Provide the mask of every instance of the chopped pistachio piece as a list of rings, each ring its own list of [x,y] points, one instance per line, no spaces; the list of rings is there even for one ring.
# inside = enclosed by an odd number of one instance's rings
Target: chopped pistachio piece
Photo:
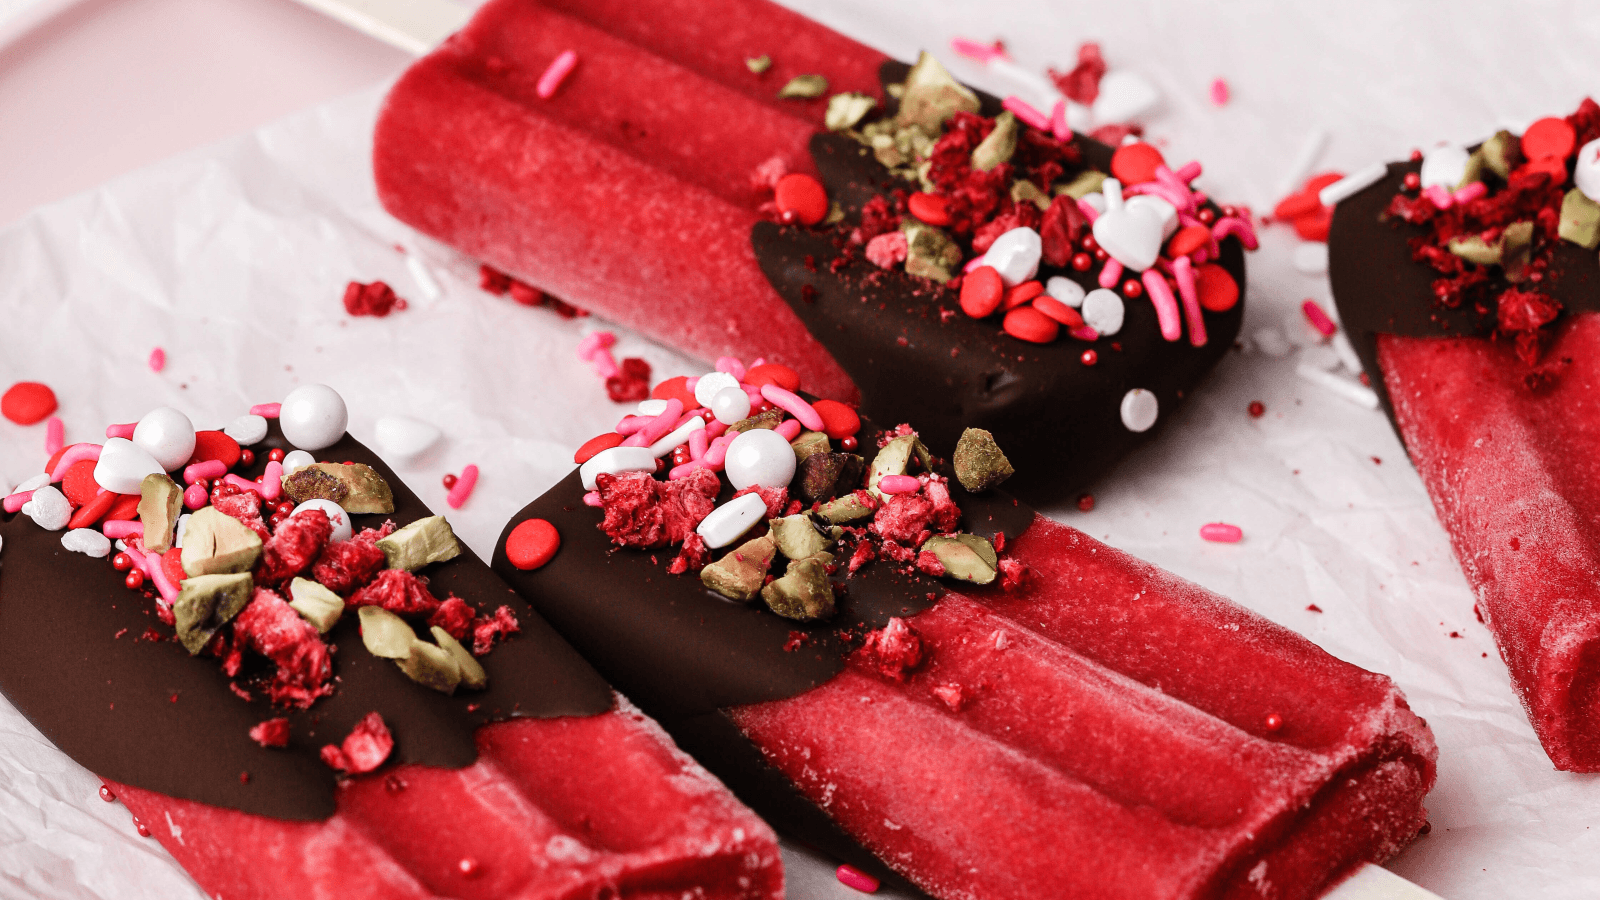
[[[448,650],[413,637],[406,656],[396,659],[396,664],[413,681],[446,694],[452,694],[463,678],[458,661]]]
[[[910,461],[914,455],[925,469],[932,469],[931,454],[916,435],[902,435],[891,440],[882,447],[872,462],[867,489],[879,499],[883,499],[883,495],[878,489],[878,485],[883,477],[891,475],[902,475],[907,473]]]
[[[770,536],[763,536],[746,542],[733,551],[701,569],[701,581],[709,588],[727,598],[743,602],[753,599],[761,589],[771,562],[776,552],[776,544]]]
[[[247,572],[253,568],[262,551],[262,542],[257,533],[242,523],[211,506],[205,506],[191,515],[185,529],[181,560],[185,574],[191,576]]]
[[[388,568],[414,571],[427,565],[452,559],[460,554],[461,549],[450,525],[443,516],[437,515],[417,520],[377,541],[377,546],[384,554]]]
[[[852,492],[822,504],[816,512],[824,520],[835,525],[857,521],[872,516],[876,509],[870,500],[864,500],[859,492]]]
[[[786,414],[784,410],[778,408],[774,408],[746,418],[730,426],[727,432],[736,433],[759,429],[772,430],[778,428]]]
[[[929,278],[942,284],[949,281],[962,263],[962,254],[958,245],[941,229],[921,223],[908,215],[902,225],[908,240],[907,258],[905,264],[906,272],[914,276]]]
[[[1038,188],[1032,181],[1024,180],[1018,180],[1013,182],[1010,192],[1011,199],[1017,203],[1030,202],[1039,207],[1041,211],[1048,210],[1051,200],[1048,194]]]
[[[780,553],[791,560],[802,559],[824,552],[832,542],[830,537],[822,532],[817,524],[807,515],[798,514],[769,520],[770,533]]]
[[[486,688],[488,680],[486,673],[482,666],[465,647],[448,632],[438,626],[431,626],[431,632],[437,644],[449,654],[457,664],[460,674],[460,684],[470,689],[479,690]]]
[[[253,578],[248,572],[230,574],[212,574],[186,578],[181,583],[179,594],[173,604],[177,637],[191,656],[200,653],[218,630],[242,611],[249,602],[253,593]]]
[[[412,627],[397,615],[379,606],[362,606],[358,611],[362,638],[366,649],[375,656],[393,659],[401,659],[407,656],[416,637]]]
[[[801,462],[797,470],[795,493],[806,502],[825,501],[858,488],[865,468],[865,463],[861,456],[846,453],[820,452],[812,455]]]
[[[1019,128],[1015,114],[1007,110],[996,117],[994,127],[972,152],[971,159],[973,168],[983,171],[988,171],[1001,164],[1009,161],[1016,148]]]
[[[945,535],[930,537],[921,547],[921,551],[932,553],[945,569],[945,576],[977,584],[989,584],[996,578],[998,560],[992,544],[986,539],[972,534]]]
[[[1107,177],[1106,173],[1091,169],[1085,169],[1065,185],[1058,186],[1055,190],[1058,195],[1063,194],[1074,199],[1080,199],[1089,194],[1100,192]]]
[[[796,454],[798,461],[802,463],[813,454],[831,452],[831,442],[825,433],[813,431],[803,431],[791,444]]]
[[[387,483],[377,471],[363,464],[316,463],[299,470],[284,479],[284,488],[297,503],[316,498],[333,500],[351,514],[390,513],[394,511],[392,491]],[[314,471],[331,476],[339,481],[346,490],[343,497],[323,496],[322,491],[336,493],[325,480],[306,474]],[[296,491],[306,492],[313,483],[319,493],[314,494],[307,492],[304,497]],[[300,483],[302,476],[309,480]]]
[[[1520,139],[1508,131],[1501,130],[1482,144],[1475,155],[1481,155],[1484,166],[1503,179],[1508,178],[1513,167],[1511,162],[1520,151]]]
[[[791,561],[784,575],[762,589],[761,596],[771,610],[783,617],[798,621],[813,621],[830,617],[834,611],[834,594],[827,570],[833,559],[831,554],[825,552],[807,558]]]
[[[1574,188],[1565,195],[1560,212],[1559,227],[1559,236],[1590,251],[1600,245],[1600,205],[1583,194],[1581,190]]]
[[[321,633],[327,633],[340,618],[345,606],[345,600],[319,582],[295,576],[290,585],[290,606]]]
[[[830,98],[825,115],[825,125],[831,131],[842,131],[852,128],[877,106],[876,98],[862,93],[850,92],[835,94]]]
[[[843,206],[838,201],[831,201],[828,214],[825,217],[822,224],[827,225],[833,225],[843,221],[846,216]]]
[[[777,95],[778,99],[788,99],[792,98],[809,99],[820,97],[827,91],[828,83],[827,78],[819,74],[802,74],[794,77],[780,89]]]
[[[963,433],[953,454],[952,463],[957,478],[968,491],[978,493],[994,488],[1013,475],[1015,471],[989,431],[968,427]]]
[[[138,507],[138,516],[142,524],[142,541],[146,550],[162,554],[170,549],[177,518],[181,514],[183,490],[165,473],[153,473],[145,476],[141,484],[141,497]]]
[[[757,57],[750,57],[746,58],[745,63],[750,72],[754,74],[761,74],[767,71],[772,65],[772,60],[770,55],[764,54]]]
[[[1487,167],[1486,159],[1481,148],[1470,155],[1462,177],[1452,190],[1459,190],[1474,182],[1482,180],[1483,174]]]
[[[940,62],[932,55],[923,51],[906,78],[896,122],[902,125],[917,124],[932,133],[938,133],[947,119],[957,111],[977,113],[981,105],[976,94],[955,80]]]
[[[1468,262],[1480,265],[1498,265],[1502,261],[1503,238],[1497,240],[1492,244],[1486,241],[1478,234],[1449,239],[1447,246],[1450,252]]]
[[[318,464],[300,468],[293,473],[285,476],[282,483],[283,490],[296,504],[303,503],[313,499],[322,499],[341,504],[349,494],[349,488],[343,480],[324,470]]]
[[[890,84],[885,87],[886,93],[897,100],[903,97],[905,92],[905,85],[901,83]]]
[[[1515,222],[1505,227],[1502,240],[1501,266],[1507,279],[1514,283],[1519,283],[1526,278],[1528,265],[1531,259],[1531,250],[1534,233],[1534,221]]]

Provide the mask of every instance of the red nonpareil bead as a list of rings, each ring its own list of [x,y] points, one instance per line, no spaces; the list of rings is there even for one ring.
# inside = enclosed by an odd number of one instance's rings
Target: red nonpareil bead
[[[1403,189],[1409,192],[1414,192],[1420,190],[1420,175],[1416,172],[1409,172],[1404,176],[1403,183]]]
[[[1259,401],[1251,401],[1248,405],[1247,410],[1249,415],[1253,418],[1260,418],[1265,413],[1265,407],[1263,403]]]
[[[144,584],[145,578],[143,570],[134,569],[128,572],[124,580],[125,585],[128,589],[135,590],[142,588]]]
[[[277,504],[274,508],[275,514],[288,514],[292,513],[295,507],[294,503],[290,501],[284,501]]]
[[[245,467],[253,466],[255,462],[255,454],[250,448],[242,448],[240,454],[239,463]]]
[[[1086,513],[1092,511],[1095,506],[1095,499],[1092,494],[1086,493],[1079,496],[1077,503],[1079,510]]]
[[[274,448],[269,451],[268,456],[269,461],[281,462],[284,458],[286,454],[282,448]]]
[[[1079,240],[1079,245],[1082,250],[1086,252],[1091,252],[1098,248],[1098,244],[1092,233],[1087,233]]]
[[[1264,724],[1265,729],[1269,732],[1277,732],[1283,727],[1283,720],[1280,715],[1273,713],[1265,717]]]
[[[442,484],[445,489],[448,490],[454,487],[458,479],[456,475],[452,473],[447,473],[442,478]]]
[[[1083,351],[1080,357],[1082,364],[1088,366],[1092,366],[1096,364],[1098,360],[1098,356],[1097,351],[1091,348]]]
[[[457,867],[459,872],[463,877],[470,878],[476,878],[481,872],[481,866],[476,860],[470,857],[465,857],[458,861]]]
[[[1124,281],[1121,287],[1123,293],[1130,298],[1137,298],[1143,295],[1144,289],[1143,284],[1137,279],[1131,278]]]
[[[1209,207],[1204,207],[1199,210],[1196,215],[1197,219],[1204,224],[1209,225],[1214,223],[1216,218],[1215,210]]]
[[[119,572],[127,572],[133,567],[132,559],[125,553],[118,553],[113,557],[112,562],[113,568]]]
[[[1094,259],[1099,262],[1105,262],[1109,257],[1109,252],[1102,248],[1097,247],[1092,253]]]
[[[859,445],[858,438],[852,435],[841,440],[841,448],[847,451],[854,451]]]
[[[1081,252],[1073,255],[1071,265],[1074,270],[1081,272],[1088,271],[1092,266],[1094,261],[1092,256],[1087,252]]]
[[[1423,160],[1424,156],[1423,152],[1419,149],[1413,149],[1408,157],[1410,162],[1420,162]]]

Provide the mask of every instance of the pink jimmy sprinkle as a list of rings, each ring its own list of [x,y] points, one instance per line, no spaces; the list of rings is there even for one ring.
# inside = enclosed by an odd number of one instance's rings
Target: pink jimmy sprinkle
[[[61,481],[70,467],[75,463],[86,460],[98,460],[101,454],[102,448],[100,444],[86,443],[79,443],[71,446],[64,452],[51,476],[52,483]]]
[[[1203,346],[1206,341],[1202,312],[1199,304],[1196,281],[1192,264],[1188,257],[1182,257],[1172,263],[1172,271],[1179,288],[1179,294],[1185,314],[1190,326],[1191,342],[1194,346]]]
[[[691,433],[688,441],[691,460],[699,461],[704,457],[708,449],[711,437],[705,429],[700,429]]]
[[[743,382],[747,370],[739,359],[729,356],[718,357],[715,363],[716,371],[732,375],[737,380]]]
[[[273,460],[266,464],[262,478],[262,488],[260,492],[263,498],[270,501],[277,500],[282,493],[283,469],[281,462]]]
[[[1091,342],[1098,340],[1099,336],[1098,332],[1093,328],[1087,325],[1081,325],[1069,329],[1069,334],[1076,339]]]
[[[1213,103],[1218,106],[1222,106],[1227,104],[1231,95],[1228,83],[1223,79],[1219,77],[1214,80],[1210,87],[1210,97]]]
[[[1129,196],[1148,194],[1156,196],[1170,204],[1177,210],[1181,211],[1189,209],[1194,205],[1191,192],[1181,183],[1175,184],[1171,181],[1155,180],[1124,188],[1124,195]]]
[[[1223,523],[1207,523],[1200,528],[1200,535],[1204,540],[1215,542],[1235,543],[1241,540],[1243,536],[1242,529],[1234,525]]]
[[[6,497],[3,502],[3,509],[8,514],[17,512],[30,500],[35,491],[29,491],[14,493]]]
[[[45,446],[46,453],[52,456],[64,446],[64,423],[58,416],[51,416],[47,422]]]
[[[1115,289],[1123,274],[1123,265],[1114,258],[1107,258],[1098,279],[1099,286],[1106,289]]]
[[[725,464],[727,448],[738,435],[724,435],[713,440],[703,458],[698,461],[707,467],[720,471]]]
[[[541,76],[536,86],[536,93],[540,99],[551,99],[564,81],[577,65],[578,59],[577,54],[571,50],[565,50],[550,65]]]
[[[209,499],[205,487],[199,484],[191,484],[184,490],[183,500],[185,507],[191,510],[197,510],[207,505]]]
[[[143,524],[137,520],[113,520],[102,523],[102,530],[106,537],[113,540],[124,539],[130,536],[143,536]]]
[[[601,497],[598,491],[592,491],[584,494],[583,501],[586,506],[595,507],[597,508],[603,506]]]
[[[1051,122],[1049,117],[1031,105],[1014,95],[1005,98],[1002,102],[1003,108],[1012,112],[1019,119],[1038,130],[1051,131]]]
[[[1186,186],[1200,176],[1203,171],[1203,167],[1199,161],[1191,161],[1173,172],[1174,177],[1181,183]]]
[[[252,491],[265,498],[265,489],[262,483],[250,480],[235,474],[229,474],[224,477],[224,482],[242,490]]]
[[[703,432],[709,441],[725,435],[730,425],[714,419],[708,422]]]
[[[836,877],[839,882],[853,889],[866,893],[873,893],[877,891],[880,885],[879,880],[868,874],[848,864],[843,864],[836,871]]]
[[[669,433],[678,425],[679,420],[683,415],[683,404],[681,400],[674,398],[669,400],[661,413],[642,425],[640,429],[625,441],[621,446],[649,446]]]
[[[1217,221],[1212,230],[1214,240],[1219,242],[1230,235],[1237,236],[1248,250],[1257,250],[1259,244],[1253,228],[1248,221],[1239,217],[1223,217]]]
[[[220,460],[209,460],[207,461],[193,464],[186,467],[183,472],[183,477],[186,484],[193,485],[201,479],[208,479],[221,477],[227,473],[228,467]]]
[[[1050,129],[1053,136],[1059,141],[1071,141],[1074,135],[1066,120],[1066,104],[1064,100],[1057,100],[1052,109],[1050,119]]]
[[[614,428],[615,432],[626,436],[635,434],[653,419],[649,416],[625,415]]]
[[[879,491],[886,494],[901,494],[914,493],[921,489],[921,483],[916,477],[908,475],[890,475],[882,477],[878,484]]]
[[[270,419],[274,419],[280,417],[281,406],[279,402],[253,405],[248,412],[252,415],[258,415]]]
[[[148,364],[151,371],[160,373],[165,368],[166,362],[166,353],[164,349],[160,347],[156,347],[151,352],[148,359]]]
[[[758,357],[750,364],[750,368],[755,368],[766,364],[767,360],[763,357]]]
[[[595,331],[584,337],[577,346],[577,356],[584,361],[589,361],[598,350],[608,348],[614,345],[616,339],[614,333],[607,331]]]
[[[704,468],[711,469],[717,471],[702,459],[692,459],[688,462],[672,468],[668,473],[668,480],[675,480],[687,476],[697,469]]]
[[[1307,298],[1302,304],[1302,310],[1306,318],[1315,329],[1325,337],[1332,337],[1336,332],[1338,328],[1321,307],[1312,299]]]
[[[460,509],[467,501],[471,495],[479,477],[479,468],[474,464],[468,464],[463,469],[447,496],[447,504],[453,509]]]
[[[160,563],[161,555],[153,553],[146,554],[133,547],[128,547],[124,551],[134,563],[156,586],[163,599],[170,603],[176,600],[179,592],[167,577]]]
[[[1178,340],[1183,334],[1178,305],[1164,277],[1157,271],[1149,269],[1142,274],[1141,278],[1152,303],[1156,310],[1161,333],[1164,339],[1170,342]],[[1198,325],[1200,330],[1198,336],[1191,336],[1195,346],[1204,346],[1205,338],[1203,324],[1191,319],[1191,329]]]
[[[811,405],[795,394],[774,384],[767,384],[762,387],[761,392],[764,399],[794,416],[805,428],[815,431],[824,430],[824,423],[820,416]]]
[[[132,436],[136,429],[136,423],[128,423],[124,424],[114,424],[107,427],[105,434],[105,438],[116,438],[131,439]]]
[[[785,419],[774,431],[786,440],[791,442],[798,438],[802,430],[800,421],[794,419]]]
[[[1488,188],[1482,181],[1475,181],[1456,191],[1452,196],[1453,201],[1458,204],[1469,203],[1486,195]]]
[[[951,48],[957,53],[980,62],[986,63],[996,58],[1003,58],[1006,54],[996,46],[983,44],[967,38],[957,37],[951,40]]]
[[[621,372],[613,354],[607,349],[602,348],[596,350],[590,360],[597,374],[603,379],[609,379],[615,377]]]

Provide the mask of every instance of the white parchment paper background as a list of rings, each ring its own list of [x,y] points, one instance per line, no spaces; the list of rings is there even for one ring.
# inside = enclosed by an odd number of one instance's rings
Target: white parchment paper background
[[[370,441],[376,417],[403,412],[438,424],[448,439],[401,474],[429,502],[443,503],[440,475],[476,462],[484,473],[471,503],[450,518],[474,549],[486,554],[507,517],[566,473],[574,446],[613,424],[619,412],[572,349],[593,320],[568,321],[480,293],[474,263],[408,231],[377,206],[367,166],[370,126],[381,92],[373,90],[153,167],[34,213],[0,234],[0,383],[42,379],[58,391],[69,440],[99,440],[107,423],[132,421],[154,405],[177,405],[211,428],[304,382],[329,382],[349,400],[354,435]],[[1418,479],[1384,419],[1295,378],[1296,355],[1278,358],[1247,350],[1231,355],[1160,441],[1102,481],[1093,513],[1053,509],[1051,515],[1203,584],[1305,634],[1338,656],[1395,677],[1441,742],[1440,784],[1428,801],[1434,828],[1391,867],[1451,900],[1600,897],[1600,778],[1554,772],[1533,737]],[[1005,39],[1021,64],[1070,66],[1079,40],[1100,39],[1113,66],[1136,69],[1159,85],[1166,99],[1149,124],[1171,161],[1203,160],[1203,185],[1219,198],[1268,206],[1299,147],[1318,128],[1332,135],[1322,166],[1350,170],[1440,139],[1475,140],[1502,124],[1569,112],[1586,91],[1600,89],[1600,12],[1580,3],[1228,4],[1222,8],[1175,2],[959,4],[794,0],[806,13],[903,58],[958,36]],[[108,898],[200,896],[155,842],[135,836],[126,809],[97,799],[98,781],[56,751],[0,699],[0,897]],[[1246,334],[1268,326],[1296,336],[1298,301],[1312,296],[1330,309],[1325,279],[1292,268],[1293,235],[1271,228],[1251,265]],[[0,422],[0,488],[9,488],[41,468],[44,431]],[[383,279],[396,286],[412,307],[385,320],[347,318],[338,303],[346,281]],[[616,355],[644,355],[660,377],[699,370],[695,362],[623,334]],[[850,896],[819,865],[797,865],[791,878],[795,897]],[[1247,535],[1238,546],[1205,544],[1195,532],[1207,521],[1235,522]],[[422,259],[444,290],[431,301],[407,272],[406,254]],[[1008,87],[971,64],[954,61],[956,74],[1003,93]],[[1218,75],[1230,81],[1233,102],[1217,110],[1207,89]],[[752,38],[751,53],[782,53],[782,37]],[[168,351],[167,370],[153,374],[144,362],[156,345]],[[1268,407],[1259,421],[1244,412],[1253,399]]]

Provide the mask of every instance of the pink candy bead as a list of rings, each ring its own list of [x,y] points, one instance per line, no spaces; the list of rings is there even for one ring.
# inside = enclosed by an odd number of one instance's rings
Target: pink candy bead
[[[800,434],[802,429],[801,424],[797,419],[787,419],[780,424],[774,431],[788,441],[794,441]]]
[[[148,360],[148,366],[154,372],[161,372],[165,368],[166,362],[166,354],[163,348],[157,347],[151,351]]]
[[[880,885],[879,880],[850,865],[846,864],[838,867],[836,871],[836,877],[839,882],[856,890],[867,893],[873,893],[877,891]]]
[[[475,464],[469,464],[462,471],[447,496],[447,504],[454,509],[459,509],[467,502],[478,480],[479,470]]]
[[[578,59],[577,54],[572,50],[565,50],[550,65],[541,76],[536,86],[536,93],[542,99],[551,99],[564,81],[577,65]]]
[[[184,505],[191,510],[197,510],[205,506],[208,501],[208,493],[202,485],[191,483],[185,490],[183,496]]]
[[[1099,286],[1109,290],[1115,290],[1123,274],[1123,265],[1114,258],[1107,258],[1098,279]]]
[[[193,485],[202,478],[208,479],[221,477],[228,473],[227,466],[220,460],[208,460],[208,461],[192,464],[184,469],[183,477],[186,484]]]
[[[102,449],[101,445],[90,443],[79,443],[71,446],[65,451],[51,475],[51,483],[60,482],[70,467],[75,463],[86,460],[98,460]]]
[[[253,405],[249,411],[251,415],[258,415],[270,419],[279,418],[281,407],[281,403],[268,403]]]
[[[762,387],[761,392],[764,399],[794,416],[806,429],[821,432],[824,428],[823,420],[811,405],[795,394],[774,384],[767,384]]]
[[[1306,318],[1319,333],[1326,337],[1332,337],[1337,331],[1337,326],[1314,300],[1308,299],[1302,303],[1302,310]]]
[[[1222,523],[1207,523],[1200,528],[1200,535],[1205,541],[1233,543],[1241,540],[1243,536],[1242,529],[1234,525]]]
[[[47,422],[45,448],[47,454],[52,456],[61,449],[64,443],[64,424],[59,417],[51,416]]]
[[[1066,102],[1058,100],[1053,106],[1050,118],[1050,129],[1053,136],[1059,141],[1070,141],[1074,135],[1066,120]]]
[[[603,505],[598,491],[592,491],[584,494],[583,501],[586,506],[599,508]]]
[[[1227,104],[1231,95],[1228,83],[1223,78],[1217,78],[1212,83],[1210,87],[1210,97],[1213,103],[1218,106],[1222,106]]]
[[[887,494],[900,494],[913,493],[921,489],[921,483],[916,477],[907,475],[889,475],[883,477],[878,483],[878,491]]]

